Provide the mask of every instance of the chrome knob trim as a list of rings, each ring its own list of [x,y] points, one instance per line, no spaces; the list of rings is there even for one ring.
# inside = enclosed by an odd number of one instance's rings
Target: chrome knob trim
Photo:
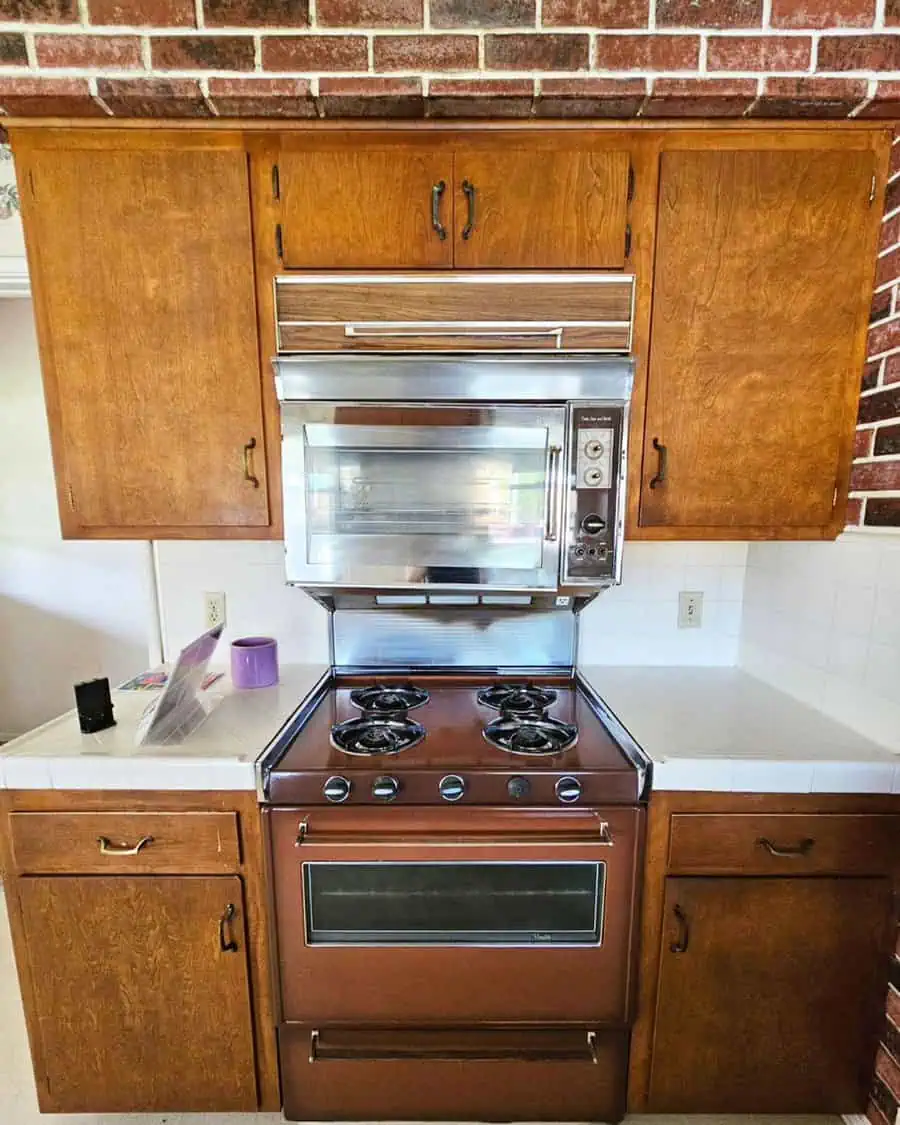
[[[464,779],[458,775],[447,775],[439,781],[439,792],[441,797],[448,802],[455,802],[460,800],[466,792],[466,784]]]
[[[397,779],[391,776],[380,776],[375,779],[372,786],[372,795],[375,799],[385,801],[391,801],[396,798],[401,788],[400,783]]]
[[[335,775],[328,778],[325,783],[323,791],[324,795],[329,802],[334,803],[342,803],[348,799],[352,788],[351,782],[347,779],[339,775]]]
[[[556,783],[555,788],[556,796],[560,802],[568,804],[577,802],[580,798],[582,794],[582,785],[578,779],[570,776],[560,778]]]

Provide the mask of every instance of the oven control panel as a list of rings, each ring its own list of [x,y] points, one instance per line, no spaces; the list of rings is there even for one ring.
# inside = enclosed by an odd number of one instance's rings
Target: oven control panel
[[[342,773],[316,778],[313,774],[305,775],[306,788],[301,803],[311,805],[441,805],[450,804],[502,806],[517,805],[551,806],[596,803],[609,799],[611,793],[603,777],[594,778],[581,774],[561,774],[551,770],[529,770],[524,768],[513,772],[506,770],[480,771],[476,774],[468,775],[431,770],[418,770],[399,775],[361,769],[349,769]]]
[[[625,409],[622,404],[597,404],[574,406],[570,412],[568,518],[564,548],[563,581],[572,584],[597,584],[615,581],[621,515],[618,509],[621,475],[624,470],[624,437]]]

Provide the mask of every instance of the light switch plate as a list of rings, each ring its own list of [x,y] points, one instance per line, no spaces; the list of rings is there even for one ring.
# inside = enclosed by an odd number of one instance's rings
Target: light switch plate
[[[678,628],[700,628],[702,624],[703,591],[680,591],[678,605]]]

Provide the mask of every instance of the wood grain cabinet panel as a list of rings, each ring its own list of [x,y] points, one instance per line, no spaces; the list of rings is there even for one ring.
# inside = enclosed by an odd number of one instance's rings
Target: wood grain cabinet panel
[[[113,1113],[167,1111],[250,1111],[257,1108],[257,1094],[241,879],[237,877],[73,877],[22,877],[17,888],[25,941],[32,963],[32,1016],[40,1041],[44,1072],[36,1074],[44,1112]]]
[[[452,155],[413,148],[366,149],[363,143],[334,150],[284,151],[278,160],[282,203],[283,263],[286,268],[356,269],[383,268],[440,268],[452,265]],[[435,228],[435,217],[445,231],[443,239]]]
[[[871,204],[877,155],[864,149],[670,150],[661,155],[658,222],[640,515],[641,526],[679,529],[682,535],[801,536],[835,534],[842,521],[836,507],[845,494],[871,282],[878,209]]]
[[[457,150],[455,159],[456,175],[455,198],[455,264],[458,268],[561,269],[598,268],[622,269],[626,255],[626,216],[630,156],[624,151],[514,149],[498,146],[496,151]]]
[[[26,138],[16,150],[23,187],[23,209],[64,536],[73,537],[192,537],[235,528],[265,527],[269,523],[256,314],[247,157],[243,152],[185,147],[78,149],[78,142],[30,149]]]
[[[225,872],[235,870],[240,863],[237,816],[234,812],[14,812],[8,815],[12,858],[16,871],[26,874],[76,873],[164,873]]]
[[[886,878],[674,878],[666,880],[660,975],[653,1046],[648,1111],[666,1113],[861,1113],[866,1106],[891,936],[891,881]]]

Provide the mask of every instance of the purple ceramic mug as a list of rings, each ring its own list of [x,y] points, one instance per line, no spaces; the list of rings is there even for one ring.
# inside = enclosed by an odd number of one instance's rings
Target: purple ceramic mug
[[[273,637],[246,637],[237,639],[231,643],[231,673],[234,686],[241,689],[258,688],[274,685],[278,682],[279,675],[278,666],[277,643]]]

